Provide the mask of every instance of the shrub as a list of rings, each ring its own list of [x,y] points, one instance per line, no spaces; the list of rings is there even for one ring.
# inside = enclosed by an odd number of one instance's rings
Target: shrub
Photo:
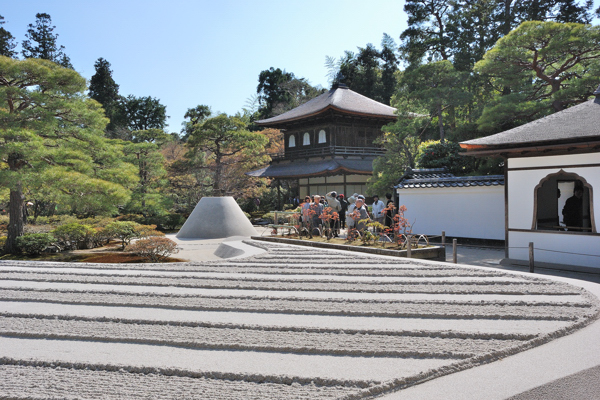
[[[173,230],[183,225],[185,221],[185,219],[183,215],[175,213],[171,213],[166,215],[161,218],[162,220],[162,227],[165,229]]]
[[[70,249],[75,249],[87,247],[87,243],[91,242],[95,231],[91,226],[73,222],[58,227],[53,230],[52,233],[56,239],[60,242],[61,246]]]
[[[5,245],[7,238],[6,236],[0,236],[0,254]]]
[[[31,234],[26,234],[17,238],[16,243],[17,248],[22,252],[28,255],[39,255],[49,246],[55,241],[55,239],[52,234],[46,233],[29,233]]]
[[[104,234],[108,237],[117,239],[121,241],[122,249],[125,249],[125,246],[130,243],[132,239],[137,237],[137,232],[136,227],[140,225],[136,222],[130,221],[114,221],[106,225],[104,229]]]
[[[136,237],[141,238],[145,238],[153,236],[164,236],[164,233],[161,232],[156,230],[157,226],[155,225],[140,225],[136,226]]]
[[[152,262],[160,262],[169,257],[170,255],[179,251],[175,242],[165,237],[152,236],[140,239],[129,245],[126,250],[147,259]]]
[[[447,141],[442,142],[438,141],[427,141],[420,144],[416,158],[416,162],[419,168],[439,168],[446,167],[449,172],[459,175],[465,175],[473,172],[477,166],[474,157],[463,156],[459,154],[462,150],[458,143]]]
[[[123,250],[130,243],[132,239],[139,238],[143,238],[159,236],[164,236],[163,233],[156,230],[156,225],[142,225],[132,221],[113,221],[105,226],[102,234],[109,238],[114,238],[120,240]]]

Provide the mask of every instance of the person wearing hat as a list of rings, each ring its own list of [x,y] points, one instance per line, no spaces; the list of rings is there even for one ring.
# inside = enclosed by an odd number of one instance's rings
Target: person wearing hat
[[[348,207],[346,213],[345,212],[346,218],[346,224],[348,229],[354,228],[355,226],[355,222],[352,216],[355,208],[355,202],[358,196],[359,196],[358,193],[354,193],[353,195],[348,198]]]
[[[358,214],[358,218],[355,223],[356,223],[356,227],[359,231],[363,231],[366,229],[366,225],[370,220],[369,214],[365,204],[365,200],[364,196],[360,195],[359,194],[354,205],[355,206],[353,212],[355,215]]]

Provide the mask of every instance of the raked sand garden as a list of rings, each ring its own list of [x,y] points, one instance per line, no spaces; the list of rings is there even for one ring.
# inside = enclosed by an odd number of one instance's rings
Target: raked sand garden
[[[219,261],[159,264],[111,264],[0,262],[0,397],[15,399],[120,399],[354,399],[375,398],[431,379],[507,357],[568,334],[589,324],[599,315],[599,299],[579,287],[539,277],[443,263],[371,256],[277,244],[250,242],[266,251],[251,257]]]

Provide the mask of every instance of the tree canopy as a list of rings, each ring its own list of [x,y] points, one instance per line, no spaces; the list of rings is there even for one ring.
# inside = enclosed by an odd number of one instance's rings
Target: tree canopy
[[[490,85],[504,94],[485,107],[483,114],[479,121],[480,128],[488,130],[498,126],[508,127],[527,122],[587,100],[597,86],[600,73],[600,27],[574,23],[541,22],[531,21],[522,23],[519,27],[500,39],[494,47],[486,53],[483,59],[476,64],[475,71],[489,78]],[[511,88],[508,93],[505,88]]]
[[[258,132],[251,132],[247,130],[247,122],[238,116],[229,116],[225,114],[220,114],[195,126],[187,144],[189,151],[187,157],[191,160],[197,159],[200,152],[202,162],[201,167],[208,168],[211,172],[212,190],[215,196],[230,195],[237,190],[242,190],[244,186],[239,183],[239,178],[244,178],[246,182],[250,179],[243,174],[253,167],[265,162],[264,148],[268,145],[269,140],[266,136]],[[235,175],[238,179],[232,179]]]
[[[4,17],[0,15],[0,55],[10,57],[15,57],[16,53],[14,50],[16,46],[15,37],[3,27],[1,26],[5,24]]]
[[[389,35],[384,34],[381,45],[383,49],[379,50],[370,43],[363,48],[359,47],[357,53],[346,51],[344,55],[338,59],[327,55],[325,65],[328,70],[328,76],[332,86],[341,82],[347,85],[350,89],[374,100],[388,104],[395,90],[395,80],[394,75],[398,69],[399,59],[397,55],[397,45]]]
[[[52,26],[51,15],[44,13],[37,13],[35,24],[29,24],[25,39],[22,43],[22,55],[26,58],[38,58],[52,61],[64,67],[73,69],[70,59],[64,52],[64,46],[58,46],[57,42],[58,34],[53,33],[55,26]]]
[[[106,130],[113,131],[123,121],[119,121],[119,85],[114,81],[110,67],[110,63],[103,58],[99,58],[94,64],[95,74],[91,77],[89,87],[89,96],[100,103],[105,111],[107,117],[109,118],[110,122]]]
[[[263,119],[278,115],[290,110],[323,93],[324,89],[312,86],[303,78],[297,78],[293,73],[271,67],[270,69],[262,71],[259,75],[259,82],[257,89],[259,107],[258,111],[259,117]]]
[[[77,195],[77,200],[70,204],[80,207],[94,203],[103,203],[103,211],[109,210],[116,211],[117,205],[123,204],[128,200],[129,194],[122,184],[130,184],[136,177],[126,176],[127,169],[118,156],[110,155],[110,144],[103,138],[103,129],[107,121],[104,117],[99,103],[85,96],[85,79],[71,69],[64,68],[48,60],[31,58],[19,61],[0,55],[0,183],[10,189],[9,216],[10,220],[5,250],[13,252],[16,238],[23,233],[23,211],[24,191],[31,187],[43,185],[48,192],[54,192],[56,200],[62,195]]]

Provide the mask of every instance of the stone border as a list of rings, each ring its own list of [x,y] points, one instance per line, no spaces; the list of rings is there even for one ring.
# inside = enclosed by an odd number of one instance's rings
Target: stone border
[[[311,247],[326,248],[338,250],[342,250],[397,257],[407,257],[407,250],[392,250],[359,246],[344,245],[320,242],[314,242],[303,240],[293,239],[289,239],[278,237],[272,237],[252,236],[251,239],[287,244],[308,246]],[[425,248],[411,250],[411,258],[420,259],[425,259],[437,261],[446,261],[446,251],[444,246],[432,246]]]

